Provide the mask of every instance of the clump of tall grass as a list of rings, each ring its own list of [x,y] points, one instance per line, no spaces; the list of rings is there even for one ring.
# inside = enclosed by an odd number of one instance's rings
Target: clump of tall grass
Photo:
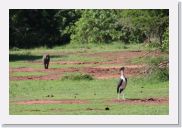
[[[147,79],[152,80],[164,81],[168,81],[169,79],[169,69],[168,62],[168,58],[161,58],[158,57],[154,59],[153,57],[152,60],[148,61],[149,66],[148,70]]]
[[[69,74],[65,74],[61,79],[62,80],[93,80],[94,79],[91,75],[87,74],[77,73],[67,73]]]

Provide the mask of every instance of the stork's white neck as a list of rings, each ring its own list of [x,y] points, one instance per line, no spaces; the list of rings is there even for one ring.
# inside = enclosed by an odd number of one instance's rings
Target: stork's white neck
[[[124,72],[125,71],[121,71],[120,74],[121,76],[119,77],[125,81]]]
[[[121,76],[124,76],[124,71],[121,70],[120,72]]]

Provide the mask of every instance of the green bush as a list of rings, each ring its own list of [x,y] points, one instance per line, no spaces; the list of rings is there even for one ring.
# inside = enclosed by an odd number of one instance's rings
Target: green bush
[[[94,79],[91,75],[87,74],[77,73],[72,74],[68,73],[70,74],[66,74],[60,79],[63,80],[93,80]]]
[[[147,43],[146,46],[150,49],[155,48],[159,48],[160,47],[160,43],[158,42],[150,42],[152,43]]]
[[[161,49],[163,51],[168,51],[169,49],[169,30],[167,28],[163,35],[163,39]]]
[[[154,58],[149,61],[148,60],[149,67],[148,72],[149,72],[147,77],[149,77],[147,78],[151,80],[164,81],[168,81],[169,79],[169,70],[168,66],[164,64],[164,66],[162,67],[160,67],[160,64],[166,62],[164,63],[168,63],[168,57],[156,57],[158,58]]]
[[[152,57],[149,59],[148,59],[147,63],[151,66],[158,66],[159,64],[160,63],[166,61],[168,61],[168,56],[162,56],[158,57]]]
[[[155,80],[160,81],[168,81],[169,79],[169,69],[167,67],[162,69],[156,66],[153,67],[149,70],[151,71],[148,75],[148,79],[152,80],[150,81],[154,80],[155,82]]]

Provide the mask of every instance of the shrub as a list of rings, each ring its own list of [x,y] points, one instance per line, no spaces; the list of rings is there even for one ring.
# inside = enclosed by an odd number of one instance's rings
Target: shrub
[[[167,28],[163,35],[163,39],[161,49],[163,51],[168,51],[169,49],[169,30]]]
[[[150,59],[152,60],[148,62],[149,64],[149,66],[147,78],[151,80],[164,81],[168,81],[169,79],[169,71],[168,62],[168,58],[164,57],[159,57],[154,59]]]
[[[152,80],[163,81],[168,81],[169,79],[169,71],[168,67],[164,68],[160,68],[156,66],[155,66],[150,69],[150,73],[148,75],[148,79]]]
[[[72,74],[68,73],[70,74],[66,74],[60,79],[65,80],[93,80],[94,79],[91,75],[87,74],[77,73]]]

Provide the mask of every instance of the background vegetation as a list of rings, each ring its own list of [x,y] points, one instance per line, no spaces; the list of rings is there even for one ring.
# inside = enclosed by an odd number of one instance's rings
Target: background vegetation
[[[140,9],[136,10],[114,10],[116,9],[108,10],[100,10],[96,9],[92,10],[62,10],[56,9],[47,10],[43,9],[39,10],[36,9],[20,10],[11,9],[9,12],[10,18],[9,17],[10,25],[10,48],[31,48],[43,46],[51,48],[51,47],[63,45],[68,43],[77,44],[85,44],[94,43],[98,44],[105,43],[112,43],[113,41],[122,43],[126,44],[139,43],[150,43],[151,47],[155,46],[159,47],[163,50],[168,49],[168,32],[169,14],[169,10],[162,9],[158,10],[157,9],[141,10]]]

